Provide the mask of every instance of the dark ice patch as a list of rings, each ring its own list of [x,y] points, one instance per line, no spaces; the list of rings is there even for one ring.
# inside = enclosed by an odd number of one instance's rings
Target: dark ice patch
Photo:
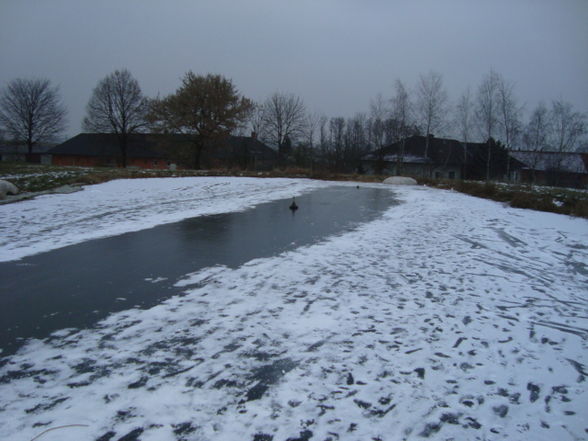
[[[540,391],[540,387],[530,382],[527,385],[527,390],[531,392],[529,398],[530,402],[536,402],[539,397]]]
[[[245,401],[259,400],[271,385],[275,384],[287,373],[296,367],[298,365],[294,361],[288,358],[277,360],[271,364],[262,366],[254,370],[250,377],[253,381],[257,381],[257,383],[247,391]]]
[[[414,368],[414,372],[416,372],[419,378],[424,379],[425,375],[425,369],[420,367],[415,369]]]
[[[309,430],[305,430],[300,432],[299,437],[293,438],[289,438],[285,441],[307,441],[311,439],[313,435],[313,432]]]
[[[427,438],[434,434],[435,434],[440,431],[442,425],[438,423],[427,423],[425,427],[419,434],[419,436]]]
[[[112,431],[108,431],[110,432],[107,432],[95,440],[96,441],[110,441],[116,434],[116,432]]]
[[[144,386],[147,384],[149,377],[145,376],[142,376],[140,379],[135,382],[132,383],[127,386],[128,389],[136,389]]]
[[[140,440],[139,436],[144,432],[144,428],[136,428],[122,437],[117,440],[118,441],[138,441]]]
[[[508,411],[509,409],[507,405],[501,405],[493,407],[493,412],[502,418],[504,418],[508,413]]]

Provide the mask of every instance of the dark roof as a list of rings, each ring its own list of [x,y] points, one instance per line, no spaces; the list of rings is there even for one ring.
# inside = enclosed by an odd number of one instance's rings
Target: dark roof
[[[571,173],[588,173],[588,154],[584,153],[568,152],[544,152],[522,151],[512,151],[511,155],[524,164],[524,168],[540,171],[545,171],[555,169]]]
[[[228,136],[212,141],[211,143],[215,148],[211,152],[217,159],[227,159],[232,158],[236,155],[247,155],[261,159],[273,160],[277,158],[277,152],[276,152],[265,144],[256,138],[240,136]]]
[[[117,135],[113,134],[91,133],[82,133],[51,149],[48,153],[56,155],[65,155],[110,157],[121,155]],[[235,155],[244,154],[257,157],[259,159],[276,159],[277,153],[256,138],[237,136],[227,136],[211,141],[208,145],[216,147],[209,150],[211,156],[221,159],[233,158]],[[162,147],[188,143],[191,139],[191,135],[173,134],[132,134],[129,139],[127,156],[131,158],[162,158],[166,155],[162,152]]]
[[[485,142],[483,143],[465,143],[454,139],[438,138],[430,136],[427,153],[425,156],[426,142],[426,136],[413,136],[406,139],[404,145],[403,163],[445,165],[463,165],[467,154],[467,162],[471,163],[481,157],[486,157],[489,144]],[[384,158],[385,161],[393,162],[397,160],[401,149],[401,143],[397,142],[383,148]],[[378,152],[373,152],[363,157],[364,160],[378,160]],[[524,165],[511,155],[511,167],[518,168]],[[498,148],[496,143],[492,143],[492,148]]]
[[[82,133],[49,150],[47,153],[55,155],[97,156],[102,157],[111,157],[120,155],[120,148],[118,139],[116,134],[92,133]],[[154,150],[158,140],[157,138],[164,135],[138,134],[134,134],[129,137],[127,152],[127,156],[131,158],[161,158],[165,155]]]
[[[406,139],[404,145],[403,163],[462,165],[464,161],[464,151],[465,143],[452,139],[429,137],[429,144],[426,156],[425,154],[426,146],[426,138],[423,136],[413,136]],[[398,142],[383,148],[384,160],[392,162],[397,160],[402,145]],[[467,152],[469,158],[482,148],[484,150],[488,144],[467,143]],[[368,160],[376,160],[378,155],[375,151],[365,156],[363,159]]]

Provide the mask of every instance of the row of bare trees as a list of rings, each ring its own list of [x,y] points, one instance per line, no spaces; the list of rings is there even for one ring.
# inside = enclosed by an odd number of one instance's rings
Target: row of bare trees
[[[150,131],[191,135],[193,152],[192,165],[199,168],[202,150],[208,140],[230,133],[253,131],[259,138],[278,150],[281,164],[294,162],[302,167],[319,165],[343,171],[357,169],[362,155],[369,151],[383,154],[383,146],[400,141],[398,170],[402,167],[404,151],[402,144],[407,137],[414,134],[456,137],[463,142],[498,140],[509,149],[522,148],[533,151],[573,151],[586,133],[586,115],[574,110],[572,105],[560,99],[552,102],[550,107],[541,103],[532,111],[527,123],[523,122],[523,106],[517,99],[514,85],[492,69],[482,80],[474,93],[469,88],[451,105],[441,74],[432,71],[419,77],[413,89],[398,79],[394,84],[393,94],[389,97],[378,95],[371,100],[368,112],[356,114],[353,118],[332,117],[308,112],[302,99],[292,94],[276,92],[261,103],[255,103],[241,95],[232,82],[220,75],[197,75],[188,71],[175,92],[164,98],[149,99],[142,92],[138,82],[127,69],[115,71],[98,82],[89,100],[83,126],[85,131],[115,133],[119,139],[122,157],[125,165],[129,136],[135,132]],[[57,87],[53,87],[48,80],[32,80],[18,79],[9,83],[0,93],[0,128],[11,138],[29,146],[49,140],[64,130],[66,112]],[[426,136],[425,155],[429,147],[430,136]],[[492,160],[489,154],[487,160],[488,171]]]
[[[191,72],[186,73],[181,84],[175,92],[164,98],[148,99],[143,93],[138,82],[128,70],[122,68],[101,79],[93,90],[82,126],[85,131],[116,134],[119,142],[123,167],[126,166],[129,139],[132,134],[145,131],[150,131],[190,135],[193,155],[192,164],[194,168],[200,168],[200,155],[206,142],[216,137],[231,133],[246,122],[250,115],[253,105],[250,100],[240,95],[231,81],[219,75],[197,75]],[[8,136],[18,143],[27,143],[30,154],[34,144],[49,141],[64,130],[66,112],[59,96],[59,88],[51,86],[49,80],[30,80],[18,79],[11,82],[0,94],[0,124]]]
[[[276,93],[262,103],[256,105],[249,125],[264,141],[288,155],[292,146],[292,155],[298,165],[307,165],[319,162],[331,168],[346,170],[357,168],[361,155],[368,151],[383,155],[383,147],[396,142],[400,143],[397,169],[401,171],[404,153],[403,142],[408,136],[416,134],[454,137],[463,142],[466,147],[463,154],[467,155],[467,144],[473,142],[498,142],[509,150],[520,149],[536,151],[570,152],[577,149],[587,131],[587,116],[574,110],[572,105],[560,99],[552,101],[549,108],[542,102],[532,111],[528,121],[524,121],[524,107],[517,98],[514,84],[492,69],[482,80],[474,92],[469,87],[452,105],[440,74],[432,71],[420,77],[412,90],[399,80],[394,83],[393,95],[387,98],[380,94],[371,100],[369,111],[347,119],[307,113],[301,99],[292,95]],[[486,173],[489,177],[492,161],[492,148],[487,148]],[[430,136],[425,136],[425,156],[429,148]]]

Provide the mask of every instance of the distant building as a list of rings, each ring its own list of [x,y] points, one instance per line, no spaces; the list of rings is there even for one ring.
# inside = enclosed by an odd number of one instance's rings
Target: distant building
[[[398,142],[385,147],[381,150],[372,152],[364,156],[361,161],[361,167],[368,174],[400,175],[415,177],[428,177],[440,179],[484,179],[489,175],[490,179],[506,179],[508,175],[513,176],[522,165],[507,152],[500,144],[493,141],[482,143],[464,143],[453,139],[437,138],[429,135],[428,149],[426,143],[426,136],[412,136],[402,142]]]
[[[49,160],[46,154],[47,151],[55,146],[55,144],[49,144],[33,145],[32,152],[30,154],[27,145],[8,144],[4,144],[0,146],[0,161],[7,162],[18,162],[41,163],[47,163]]]
[[[80,166],[93,167],[97,166],[114,167],[121,166],[121,153],[117,136],[113,134],[82,133],[75,136],[58,145],[47,152],[51,157],[52,165],[69,166]],[[153,150],[157,142],[148,134],[135,134],[130,136],[127,151],[127,166],[142,168],[159,169],[167,169],[169,165],[163,153]]]
[[[540,185],[557,186],[579,188],[588,188],[588,153],[574,152],[545,152],[523,151],[512,151],[511,155],[525,165],[519,170],[518,181],[525,183],[531,183]]]
[[[127,149],[127,166],[132,167],[150,169],[167,169],[176,165],[186,168],[190,167],[191,152],[190,137],[186,135],[148,134],[134,134],[129,137]],[[207,168],[227,168],[234,167],[261,170],[272,169],[277,160],[277,153],[254,137],[227,136],[207,144],[202,153],[201,164]],[[117,167],[121,166],[121,153],[117,136],[113,134],[82,133],[51,149],[47,153],[51,155],[51,163],[55,165],[70,166],[98,166]]]

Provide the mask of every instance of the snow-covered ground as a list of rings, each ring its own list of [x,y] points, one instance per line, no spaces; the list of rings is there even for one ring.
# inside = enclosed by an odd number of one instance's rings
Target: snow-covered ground
[[[520,210],[457,193],[421,187],[397,187],[393,190],[404,203],[388,209],[382,217],[350,232],[275,257],[251,261],[236,270],[217,266],[187,276],[179,283],[187,293],[148,310],[129,310],[111,315],[91,331],[62,330],[49,341],[32,341],[0,368],[0,432],[3,438],[27,441],[48,429],[67,426],[44,434],[39,440],[391,440],[412,439],[499,440],[588,440],[588,403],[586,354],[588,334],[588,221],[558,215]],[[99,185],[71,195],[51,196],[0,208],[1,254],[3,260],[84,240],[206,213],[237,209],[329,184],[315,181],[201,178],[127,181]],[[35,226],[19,220],[20,216],[35,218]]]

